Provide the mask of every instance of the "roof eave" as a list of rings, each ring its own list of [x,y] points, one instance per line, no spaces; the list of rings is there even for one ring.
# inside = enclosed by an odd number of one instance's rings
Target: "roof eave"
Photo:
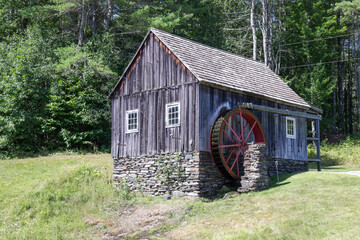
[[[262,99],[285,105],[292,107],[301,108],[299,109],[307,110],[311,108],[311,106],[309,105],[304,101],[306,104],[302,104],[289,101],[285,101],[281,99],[278,99],[264,95],[258,94],[241,89],[240,88],[232,87],[227,86],[216,83],[205,81],[200,81],[200,84],[207,85],[216,88],[225,90],[229,90],[235,92],[243,94],[243,95],[252,96]]]
[[[310,110],[322,115],[323,114],[323,110],[320,108],[308,102],[307,102],[310,106]]]

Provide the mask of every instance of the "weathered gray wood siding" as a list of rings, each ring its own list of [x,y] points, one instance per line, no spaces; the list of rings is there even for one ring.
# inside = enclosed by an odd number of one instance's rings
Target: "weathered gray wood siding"
[[[131,156],[150,155],[173,152],[186,151],[192,151],[198,148],[198,120],[198,107],[199,85],[195,78],[157,38],[150,34],[125,76],[122,83],[118,86],[112,99],[112,158]],[[166,128],[165,115],[165,104],[174,102],[180,102],[180,127]],[[126,133],[126,111],[135,109],[139,109],[139,124],[137,133]]]
[[[208,86],[200,85],[200,92],[199,107],[200,111],[199,130],[199,150],[204,151],[210,151],[210,133],[213,124],[222,111],[232,109],[240,104],[245,102],[283,109],[295,110],[302,111],[302,110],[293,108],[269,101],[243,95],[237,93],[213,88]],[[307,127],[305,118],[296,118],[296,139],[291,139],[286,137],[286,117],[278,114],[267,113],[255,111],[252,111],[258,118],[261,123],[264,130],[267,143],[269,157],[278,158],[299,160],[303,160],[307,159],[306,137],[307,133],[306,127]]]

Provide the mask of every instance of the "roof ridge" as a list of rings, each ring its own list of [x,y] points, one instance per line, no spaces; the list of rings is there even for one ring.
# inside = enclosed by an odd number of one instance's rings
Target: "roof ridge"
[[[254,62],[257,64],[261,65],[264,67],[266,67],[273,72],[270,68],[267,67],[264,63],[248,58],[235,53],[230,52],[225,50],[210,46],[203,43],[198,42],[181,36],[166,32],[166,31],[158,29],[152,27],[151,26],[150,31],[156,30],[154,31],[159,31],[159,32],[170,35],[174,37],[180,38],[184,40],[192,42],[192,43],[213,49],[217,51],[223,52],[227,54],[233,55],[240,58]]]

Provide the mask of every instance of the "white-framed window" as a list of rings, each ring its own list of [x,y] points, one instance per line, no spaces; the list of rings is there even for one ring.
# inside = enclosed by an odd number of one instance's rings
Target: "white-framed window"
[[[286,137],[289,138],[295,139],[296,137],[296,119],[292,117],[286,117]]]
[[[166,104],[166,127],[173,127],[180,126],[180,105],[177,101],[176,103],[172,103]]]
[[[134,109],[136,110],[132,110],[126,111],[126,133],[131,133],[138,132],[138,109]]]

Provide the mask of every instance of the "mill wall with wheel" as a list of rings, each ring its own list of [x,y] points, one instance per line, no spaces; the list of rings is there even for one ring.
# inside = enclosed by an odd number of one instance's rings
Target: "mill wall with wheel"
[[[266,139],[267,149],[267,153],[269,157],[269,174],[274,175],[276,170],[275,165],[275,161],[279,162],[280,173],[285,173],[306,171],[308,167],[307,160],[307,119],[303,117],[292,117],[295,121],[295,136],[289,137],[286,131],[286,124],[287,116],[279,114],[251,110],[251,113],[255,115],[262,127]],[[209,141],[213,125],[219,117],[223,116],[227,113],[243,103],[251,103],[263,106],[285,110],[294,111],[305,113],[304,110],[263,99],[234,92],[223,89],[215,89],[210,86],[200,85],[200,109],[208,109],[209,111],[200,111],[199,129],[200,131],[199,147],[200,151],[211,152],[211,145]]]

